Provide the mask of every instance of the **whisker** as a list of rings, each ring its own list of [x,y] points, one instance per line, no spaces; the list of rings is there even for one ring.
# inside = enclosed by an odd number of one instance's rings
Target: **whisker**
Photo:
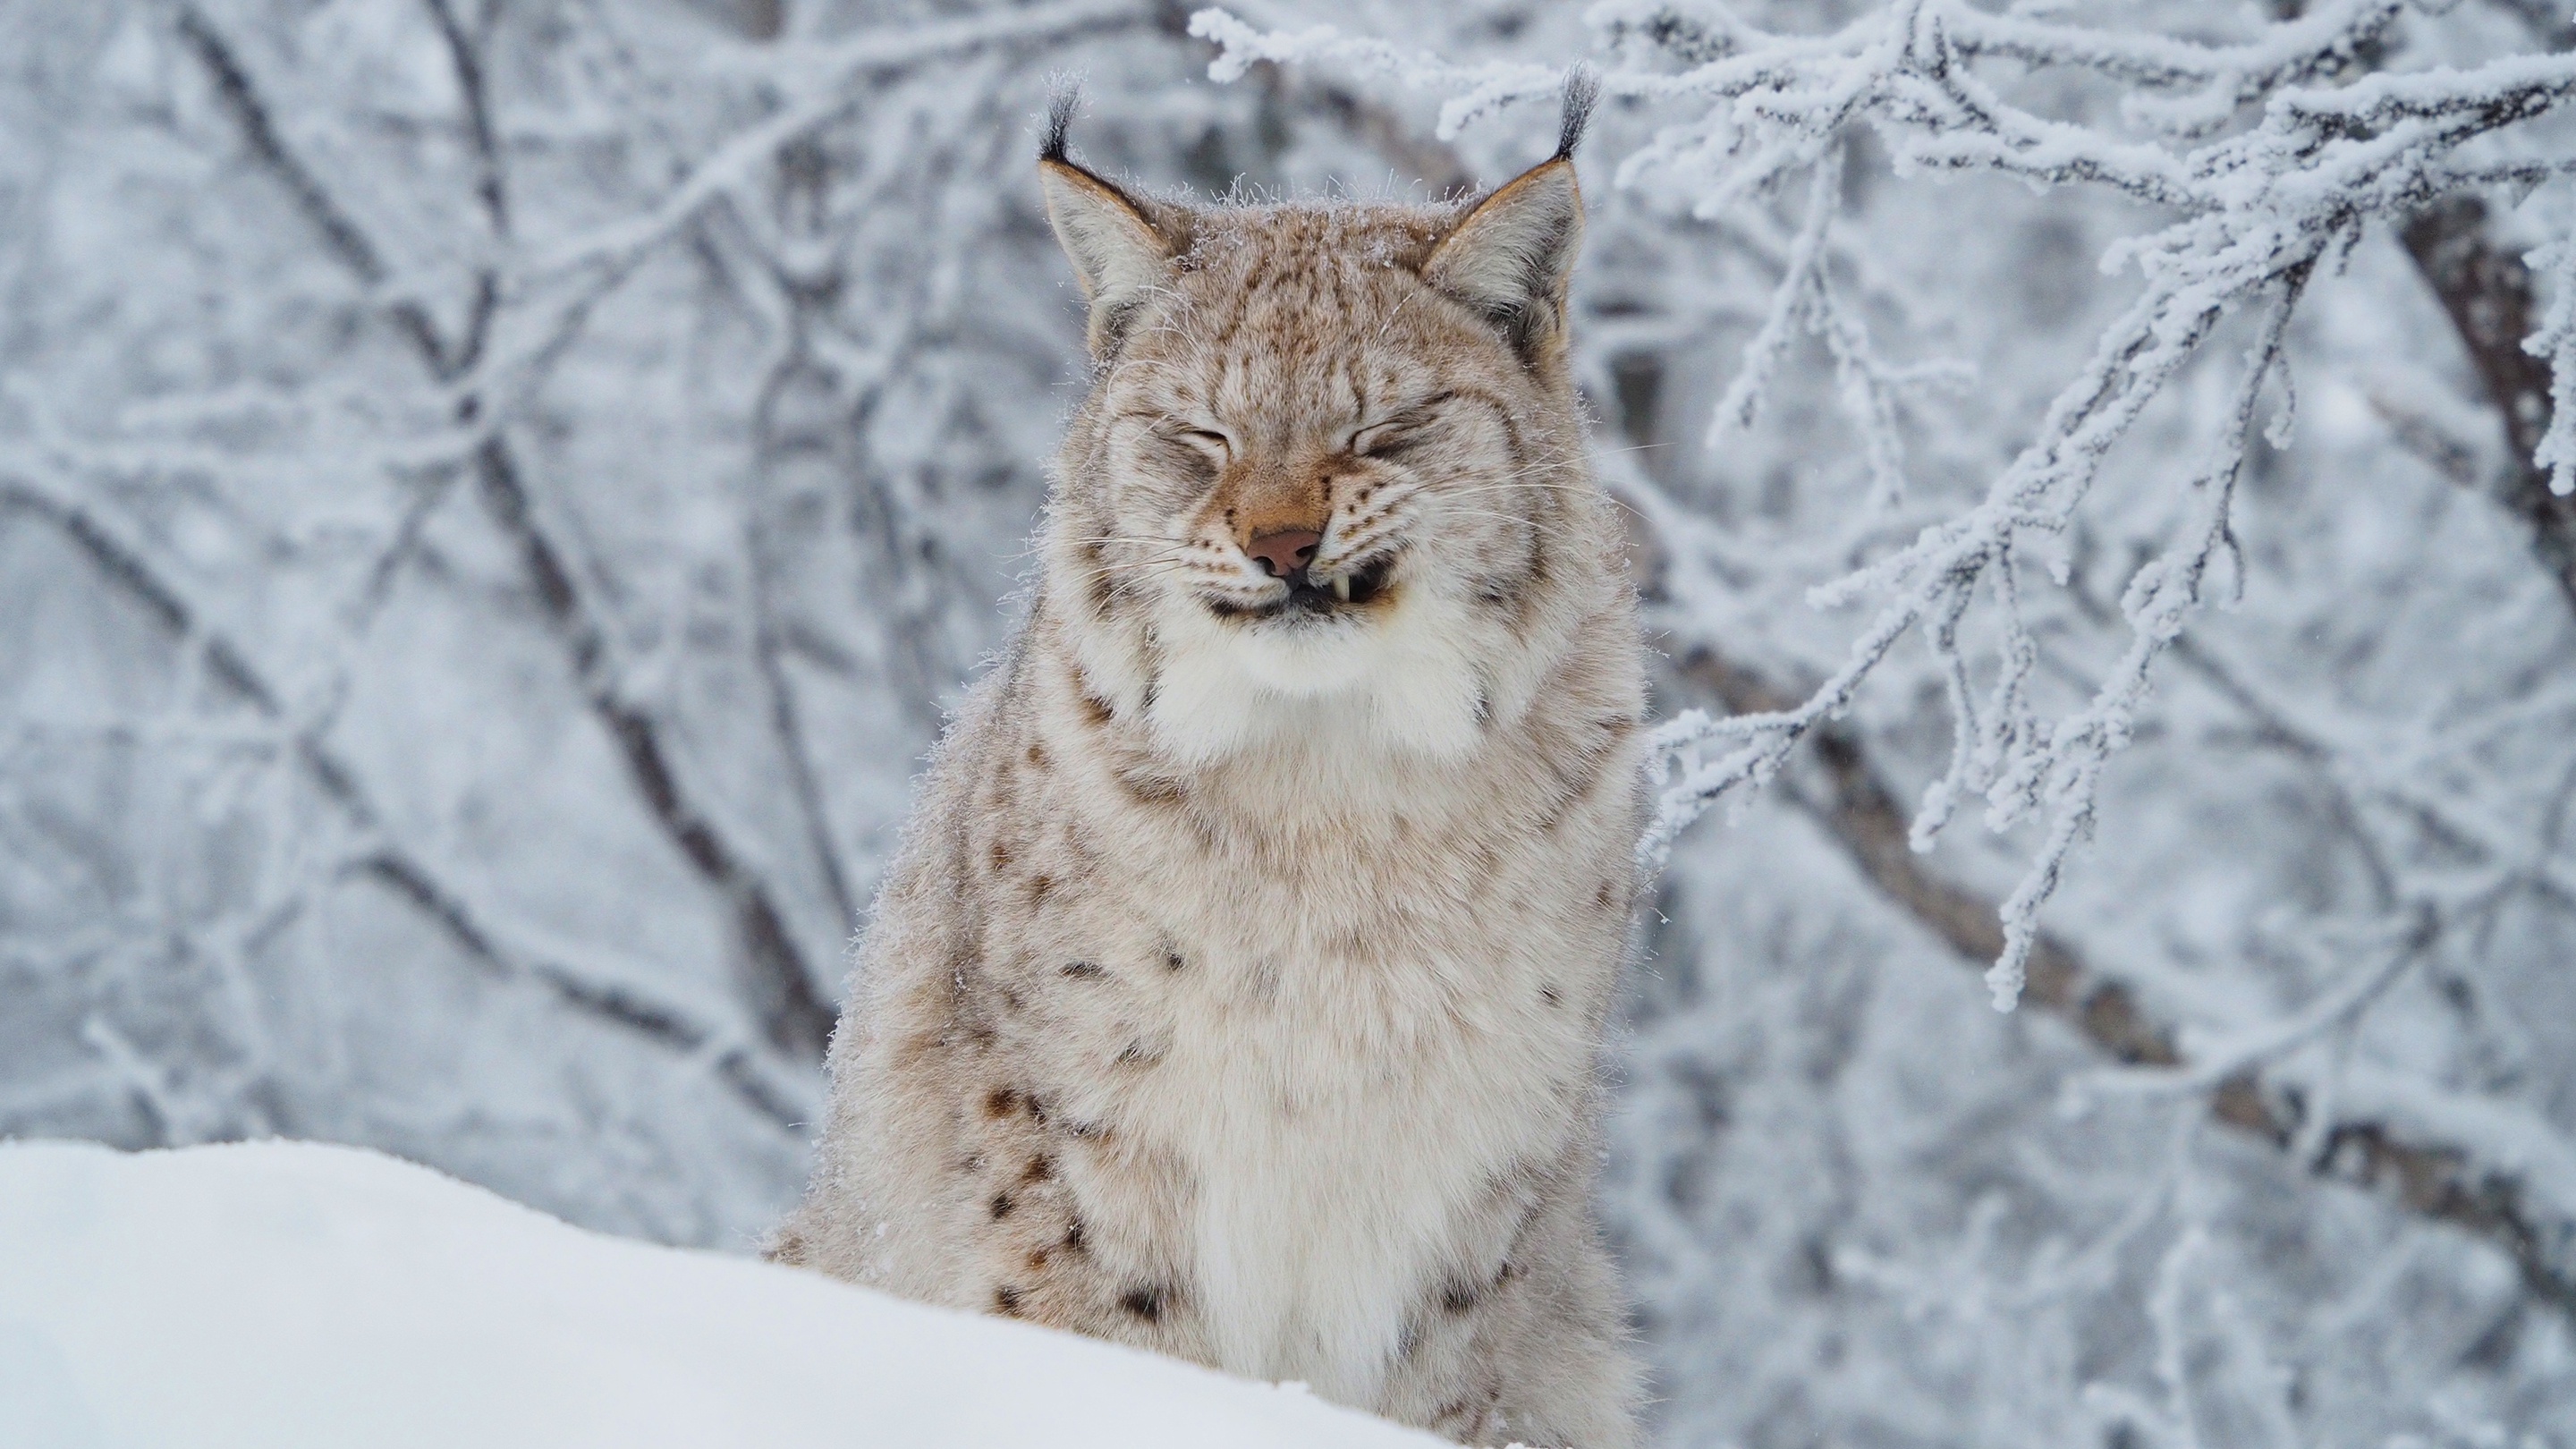
[[[1533,531],[1560,541],[1571,541],[1562,530],[1547,526],[1525,516],[1485,510],[1465,509],[1450,509],[1444,511],[1471,516],[1482,516],[1525,525]]]
[[[1454,496],[1518,488],[1545,489],[1595,495],[1619,509],[1645,522],[1646,515],[1614,494],[1596,485],[1575,485],[1506,481],[1459,488],[1440,490],[1443,496]]]
[[[1178,557],[1185,556],[1195,551],[1187,545],[1166,545],[1146,552],[1148,557]]]
[[[1178,572],[1183,566],[1177,565],[1162,565],[1156,573],[1134,573],[1116,581],[1109,591],[1109,598],[1115,599],[1132,592],[1146,583],[1160,576],[1161,572]]]
[[[1085,571],[1075,576],[1084,579],[1098,578],[1107,575],[1147,569],[1181,569],[1194,566],[1185,560],[1153,560],[1149,559],[1105,566]]]

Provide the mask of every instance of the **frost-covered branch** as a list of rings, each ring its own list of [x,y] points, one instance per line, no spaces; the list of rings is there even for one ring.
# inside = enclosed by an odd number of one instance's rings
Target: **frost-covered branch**
[[[2109,1081],[2193,1092],[2205,1097],[2209,1118],[2288,1153],[2319,1175],[2384,1190],[2410,1211],[2492,1240],[2514,1260],[2533,1296],[2576,1322],[2576,1177],[2559,1160],[2576,1161],[2576,1150],[2543,1122],[2495,1123],[2462,1135],[2442,1125],[2476,1109],[2461,1101],[2449,1117],[2429,1109],[2387,1112],[2314,1078],[2282,1070],[2281,1054],[2351,1016],[2417,960],[2431,928],[2420,918],[2413,937],[2288,1018],[2222,1044],[2197,1044],[2187,1057],[2182,1031],[2157,1018],[2135,990],[2088,963],[2070,943],[2042,931],[2029,948],[2025,1000],[2068,1024],[2127,1073],[2087,1079],[2078,1091],[2093,1092]],[[1909,815],[1850,729],[1828,722],[1811,737],[1821,788],[1793,784],[1788,794],[1833,837],[1868,881],[1964,961],[1991,961],[2005,947],[1997,904],[1938,876],[1909,845]],[[1741,665],[1705,648],[1677,661],[1680,675],[1738,715],[1786,713],[1796,701]]]
[[[467,891],[398,834],[351,762],[332,746],[320,723],[293,715],[286,695],[141,542],[67,488],[38,459],[0,456],[0,506],[43,520],[148,614],[165,633],[201,654],[218,685],[254,710],[272,732],[276,756],[288,762],[339,815],[348,839],[341,845],[340,871],[375,881],[424,913],[471,960],[496,974],[537,984],[567,1007],[631,1033],[661,1049],[703,1056],[765,1115],[786,1127],[797,1115],[737,1042],[706,1022],[703,1008],[657,997],[647,986],[514,943],[514,930],[499,923]]]
[[[2443,307],[2505,431],[2512,469],[2501,485],[2502,502],[2533,529],[2535,547],[2572,607],[2576,609],[2576,499],[2565,485],[2576,471],[2576,442],[2566,431],[2576,425],[2567,390],[2576,387],[2576,369],[2567,353],[2576,343],[2576,290],[2566,283],[2567,247],[2546,248],[2542,264],[2559,268],[2550,312],[2536,321],[2537,302],[2530,269],[2490,236],[2488,205],[2474,195],[2448,197],[2409,218],[2399,233],[2409,254]]]
[[[658,721],[627,694],[617,676],[608,632],[581,588],[565,551],[538,516],[521,466],[505,436],[487,432],[470,464],[486,509],[517,546],[536,598],[565,651],[580,689],[626,763],[642,800],[684,858],[735,916],[744,1000],[770,1044],[788,1055],[818,1060],[836,1015],[764,878],[686,786]],[[385,280],[382,251],[277,135],[255,84],[212,26],[192,9],[182,17],[183,32],[209,71],[256,157],[287,186],[337,259],[367,284]],[[434,378],[443,383],[476,361],[494,282],[488,272],[479,277],[469,336],[450,341],[416,302],[398,303],[394,314]],[[483,115],[482,72],[460,33],[450,48],[470,116]],[[506,227],[498,158],[485,149],[478,159],[491,224]],[[471,127],[480,148],[493,144],[488,118]],[[470,396],[460,405],[466,422],[480,410]]]

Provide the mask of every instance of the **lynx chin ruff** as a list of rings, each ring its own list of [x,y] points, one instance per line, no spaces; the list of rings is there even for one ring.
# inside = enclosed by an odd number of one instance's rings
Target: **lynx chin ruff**
[[[1614,508],[1589,477],[1566,353],[1564,290],[1582,225],[1571,151],[1590,97],[1574,88],[1557,156],[1465,206],[1186,206],[1131,194],[1068,160],[1060,101],[1040,164],[1049,214],[1089,299],[1093,381],[1063,448],[1041,541],[1043,571],[1016,642],[955,718],[874,917],[831,1057],[831,1108],[809,1197],[778,1233],[774,1257],[917,1298],[1080,1331],[1282,1381],[1474,1444],[1628,1446],[1638,1389],[1617,1288],[1589,1209],[1602,1095],[1595,1068],[1637,878],[1643,661]]]

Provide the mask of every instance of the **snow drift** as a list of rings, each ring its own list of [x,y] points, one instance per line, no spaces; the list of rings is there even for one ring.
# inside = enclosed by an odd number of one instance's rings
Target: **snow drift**
[[[12,1446],[477,1446],[822,1446],[1230,1446],[1431,1446],[1430,1438],[1305,1395],[1068,1334],[916,1305],[774,1265],[593,1235],[417,1165],[356,1149],[284,1141],[129,1154],[79,1143],[0,1144],[0,1440]]]

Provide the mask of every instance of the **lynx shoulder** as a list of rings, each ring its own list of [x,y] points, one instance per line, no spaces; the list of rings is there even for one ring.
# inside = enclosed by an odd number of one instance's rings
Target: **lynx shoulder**
[[[1566,354],[1566,285],[1583,222],[1570,151],[1586,97],[1571,96],[1559,155],[1475,202],[1454,206],[1187,206],[1136,196],[1067,159],[1060,110],[1040,167],[1050,215],[1089,300],[1093,382],[1065,440],[1041,537],[1042,574],[1019,638],[953,722],[869,929],[832,1059],[831,1111],[809,1197],[778,1234],[775,1256],[899,1293],[1144,1345],[1258,1378],[1306,1380],[1320,1394],[1474,1443],[1628,1445],[1636,1390],[1617,1289],[1589,1209],[1601,1100],[1596,1067],[1636,880],[1643,690],[1640,640],[1613,507],[1590,477]]]

